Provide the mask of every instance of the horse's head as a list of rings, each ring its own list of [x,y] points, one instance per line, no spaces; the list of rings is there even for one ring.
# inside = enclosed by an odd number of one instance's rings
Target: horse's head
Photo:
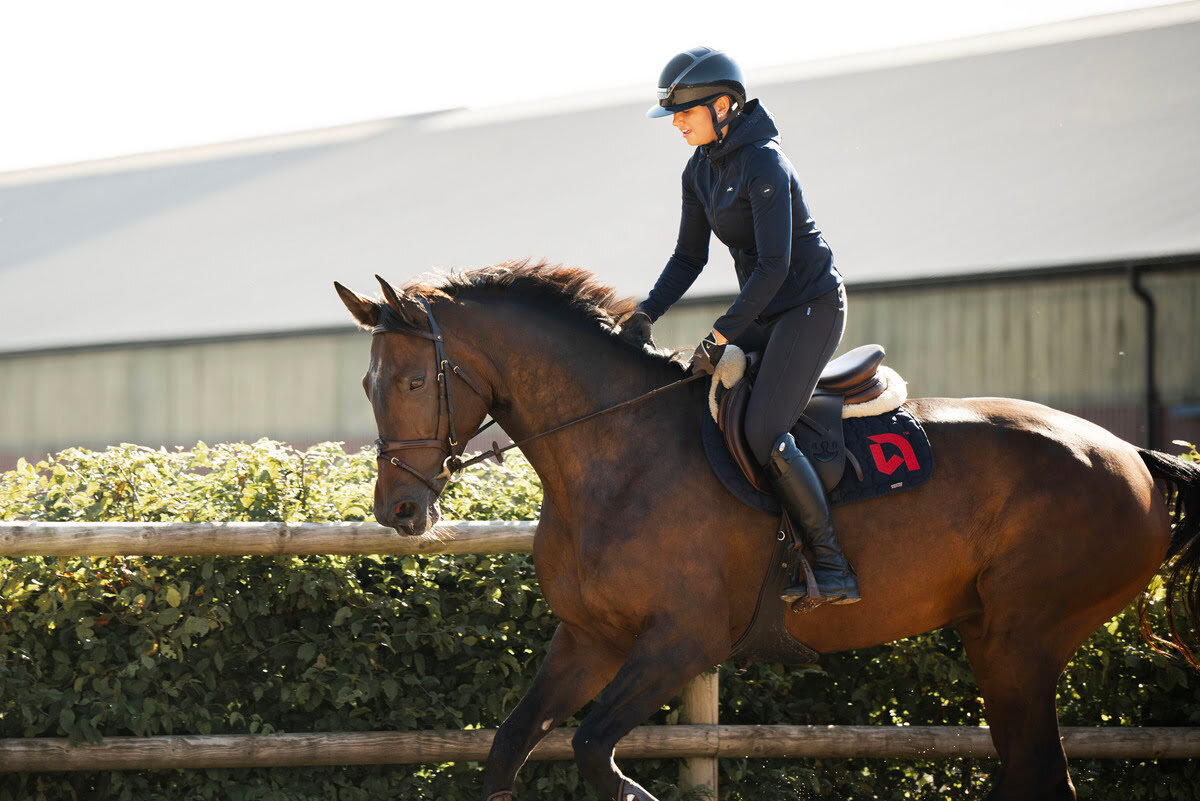
[[[451,357],[426,299],[399,292],[377,276],[383,290],[384,302],[367,298],[335,282],[335,289],[354,318],[373,333],[369,365],[362,384],[373,409],[378,431],[379,470],[375,487],[374,510],[377,521],[409,536],[423,534],[439,520],[436,501],[450,476],[447,460],[460,454],[486,414],[487,402],[480,397],[480,383],[467,377]]]

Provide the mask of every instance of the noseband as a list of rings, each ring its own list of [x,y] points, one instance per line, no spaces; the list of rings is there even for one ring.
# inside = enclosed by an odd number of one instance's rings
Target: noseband
[[[490,449],[465,461],[453,450],[459,446],[454,427],[454,410],[449,379],[451,373],[458,376],[484,401],[489,412],[493,404],[479,384],[447,357],[441,332],[428,301],[423,297],[417,297],[427,314],[430,325],[430,332],[409,329],[394,331],[377,324],[372,330],[372,334],[399,333],[421,337],[432,341],[438,368],[439,400],[438,420],[433,439],[390,440],[381,436],[376,440],[377,460],[385,461],[412,474],[438,496],[441,492],[434,482],[449,479],[456,472],[490,458],[502,464],[504,452],[579,423],[641,403],[667,391],[706,377],[705,373],[697,373],[618,404],[571,420],[550,429],[501,447],[494,440]],[[411,448],[437,448],[447,453],[439,473],[432,480],[391,453]],[[496,422],[493,418],[481,426],[467,438],[462,447],[473,438]],[[448,419],[448,433],[444,440],[439,437],[442,415]]]
[[[459,445],[456,435],[454,421],[454,408],[449,379],[451,373],[458,376],[478,395],[486,402],[487,396],[477,383],[447,357],[442,334],[427,300],[423,297],[418,298],[426,312],[430,326],[430,332],[415,330],[393,332],[381,325],[376,326],[371,330],[373,335],[388,333],[403,333],[428,339],[433,343],[437,365],[437,380],[439,387],[438,419],[433,439],[390,440],[381,436],[376,439],[377,460],[383,460],[412,474],[437,495],[440,491],[434,482],[440,480],[447,480],[465,465],[454,449]],[[431,480],[415,468],[391,454],[397,451],[414,448],[436,448],[447,452],[440,472]],[[444,415],[449,423],[445,439],[440,438],[441,420]],[[492,424],[494,420],[476,430],[472,437]]]

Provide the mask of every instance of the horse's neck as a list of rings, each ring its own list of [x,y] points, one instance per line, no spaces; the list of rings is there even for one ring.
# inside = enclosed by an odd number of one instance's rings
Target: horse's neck
[[[515,320],[481,314],[474,343],[488,358],[502,382],[492,415],[514,441],[519,441],[588,414],[614,406],[683,377],[680,372],[634,353],[600,333],[540,314]],[[680,413],[692,392],[682,389],[620,411],[571,426],[521,447],[542,480],[546,495],[564,499],[597,494],[602,486],[619,485],[619,471],[646,469],[647,454],[661,441],[676,442],[690,415]]]

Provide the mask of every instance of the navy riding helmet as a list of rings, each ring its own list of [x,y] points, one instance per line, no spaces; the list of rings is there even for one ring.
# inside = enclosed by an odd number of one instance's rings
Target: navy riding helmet
[[[741,69],[728,55],[712,48],[700,46],[674,56],[662,71],[658,83],[658,103],[646,112],[647,117],[663,117],[704,104],[708,106],[718,137],[722,137],[724,128],[732,118],[732,114],[722,124],[717,120],[713,102],[722,95],[730,95],[739,112],[746,103],[745,83]]]

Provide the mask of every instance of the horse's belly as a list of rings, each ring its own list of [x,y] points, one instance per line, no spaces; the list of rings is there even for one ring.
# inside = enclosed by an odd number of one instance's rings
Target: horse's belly
[[[802,615],[795,615],[789,622],[789,632],[798,640],[821,654],[864,648],[898,640],[943,627],[954,621],[944,610],[929,609],[921,610],[890,610],[886,603],[874,604],[865,599],[851,606],[826,606]]]

